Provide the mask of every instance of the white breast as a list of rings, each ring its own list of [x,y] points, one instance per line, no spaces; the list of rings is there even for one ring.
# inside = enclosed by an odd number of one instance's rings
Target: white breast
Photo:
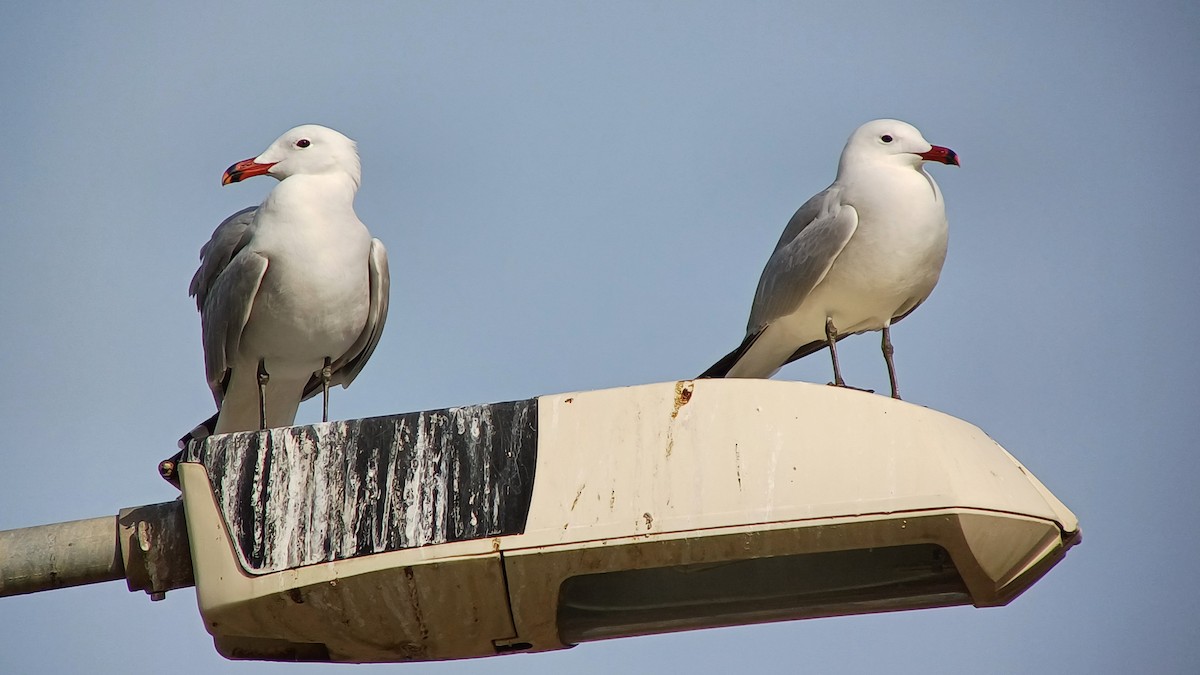
[[[274,203],[270,199],[261,209],[252,246],[270,261],[241,341],[240,356],[255,362],[260,358],[266,359],[273,373],[283,368],[309,373],[321,366],[324,356],[336,359],[345,353],[362,331],[366,322],[370,298],[368,273],[371,236],[352,211],[327,213],[289,208],[286,201]]]

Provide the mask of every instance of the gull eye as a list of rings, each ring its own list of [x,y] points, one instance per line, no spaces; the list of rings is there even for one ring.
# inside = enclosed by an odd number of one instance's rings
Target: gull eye
[[[881,136],[881,141],[886,144],[886,143],[890,143],[894,140],[892,136],[890,135],[884,134],[886,135]]]
[[[311,142],[307,139],[301,139],[297,141],[296,140],[295,145],[300,148],[306,148],[310,146]]]

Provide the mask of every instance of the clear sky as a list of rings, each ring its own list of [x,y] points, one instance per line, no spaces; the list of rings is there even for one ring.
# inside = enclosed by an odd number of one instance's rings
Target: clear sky
[[[558,653],[402,667],[417,673],[885,672],[889,673],[1180,672],[1200,661],[1196,521],[1200,508],[1197,228],[1200,209],[1200,6],[1193,2],[1151,3],[825,3],[761,2],[327,3],[6,3],[0,11],[0,374],[0,529],[112,514],[120,508],[175,498],[154,469],[180,434],[213,411],[203,374],[198,315],[186,291],[201,246],[224,216],[261,200],[275,182],[264,177],[221,188],[220,173],[300,122],[330,125],[359,141],[364,176],[357,213],[389,247],[393,280],[391,316],[373,360],[349,391],[336,390],[331,413],[346,418],[693,377],[739,342],[761,268],[793,210],[832,180],[844,139],[863,121],[897,116],[961,155],[963,167],[931,166],[946,198],[952,242],[940,285],[927,303],[892,331],[902,388],[908,399],[978,424],[1031,469],[1081,519],[1085,541],[1040,582],[1006,608],[948,609],[773,624],[595,643]],[[155,603],[114,583],[0,600],[0,673],[346,672],[345,667],[234,663],[216,655],[188,589]],[[842,360],[850,383],[886,389],[886,372],[873,335],[843,341]],[[778,377],[823,382],[831,376],[822,353],[785,369]],[[320,419],[317,402],[302,407],[300,422]]]

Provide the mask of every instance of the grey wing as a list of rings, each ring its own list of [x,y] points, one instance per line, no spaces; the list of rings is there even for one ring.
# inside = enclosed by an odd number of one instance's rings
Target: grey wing
[[[802,205],[788,224],[764,270],[760,279],[747,328],[748,334],[756,332],[764,326],[795,311],[822,280],[857,228],[858,216],[854,207],[840,203],[840,189],[832,186]]]
[[[254,207],[239,212],[228,218],[215,230],[210,241],[201,249],[201,264],[191,283],[190,292],[195,297],[201,314],[202,334],[207,380],[219,408],[225,392],[231,356],[238,350],[243,329],[248,319],[262,279],[268,266],[267,259],[244,248],[250,237],[250,226]]]
[[[237,212],[225,219],[214,231],[209,241],[201,248],[200,255],[201,263],[189,286],[189,295],[195,297],[198,309],[203,312],[206,299],[217,278],[235,256],[245,245],[249,238],[249,228],[253,220],[257,207],[252,206]]]
[[[344,387],[348,386],[361,371],[373,353],[380,340],[388,314],[390,294],[390,274],[386,249],[381,240],[373,239],[369,255],[368,267],[369,283],[369,303],[367,319],[362,332],[346,353],[331,364],[332,370],[331,384],[340,384]],[[304,400],[310,398],[322,391],[321,381],[314,376],[305,387]]]

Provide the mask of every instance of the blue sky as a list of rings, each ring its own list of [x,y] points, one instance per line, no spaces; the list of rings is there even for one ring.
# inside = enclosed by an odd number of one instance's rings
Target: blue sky
[[[739,342],[761,268],[794,208],[831,181],[844,139],[864,120],[898,116],[961,155],[963,167],[931,167],[946,196],[952,242],[940,285],[929,301],[892,331],[902,388],[908,399],[978,424],[1022,461],[1081,518],[1085,541],[1031,590],[1004,609],[959,608],[763,625],[596,643],[553,654],[403,667],[427,673],[629,673],[759,671],[847,673],[1177,672],[1200,661],[1199,586],[1195,580],[1200,370],[1197,356],[1200,73],[1200,9],[1193,3],[995,3],[839,4],[816,8],[788,2],[432,3],[224,3],[103,6],[46,2],[0,8],[0,116],[5,128],[0,180],[0,427],[0,529],[89,517],[175,497],[154,469],[180,434],[211,412],[194,305],[185,292],[201,246],[222,217],[262,199],[274,182],[261,178],[222,188],[219,175],[232,162],[254,156],[290,126],[316,121],[358,140],[365,174],[357,213],[389,247],[393,278],[391,316],[373,361],[349,390],[334,392],[332,415],[345,418],[693,377]],[[215,654],[188,589],[155,604],[114,583],[0,600],[0,672],[332,672],[339,667],[230,663]],[[876,338],[863,335],[839,348],[848,381],[882,390],[887,382]],[[823,353],[788,367],[778,377],[825,382],[830,365]],[[301,408],[301,422],[319,419],[319,403]]]

